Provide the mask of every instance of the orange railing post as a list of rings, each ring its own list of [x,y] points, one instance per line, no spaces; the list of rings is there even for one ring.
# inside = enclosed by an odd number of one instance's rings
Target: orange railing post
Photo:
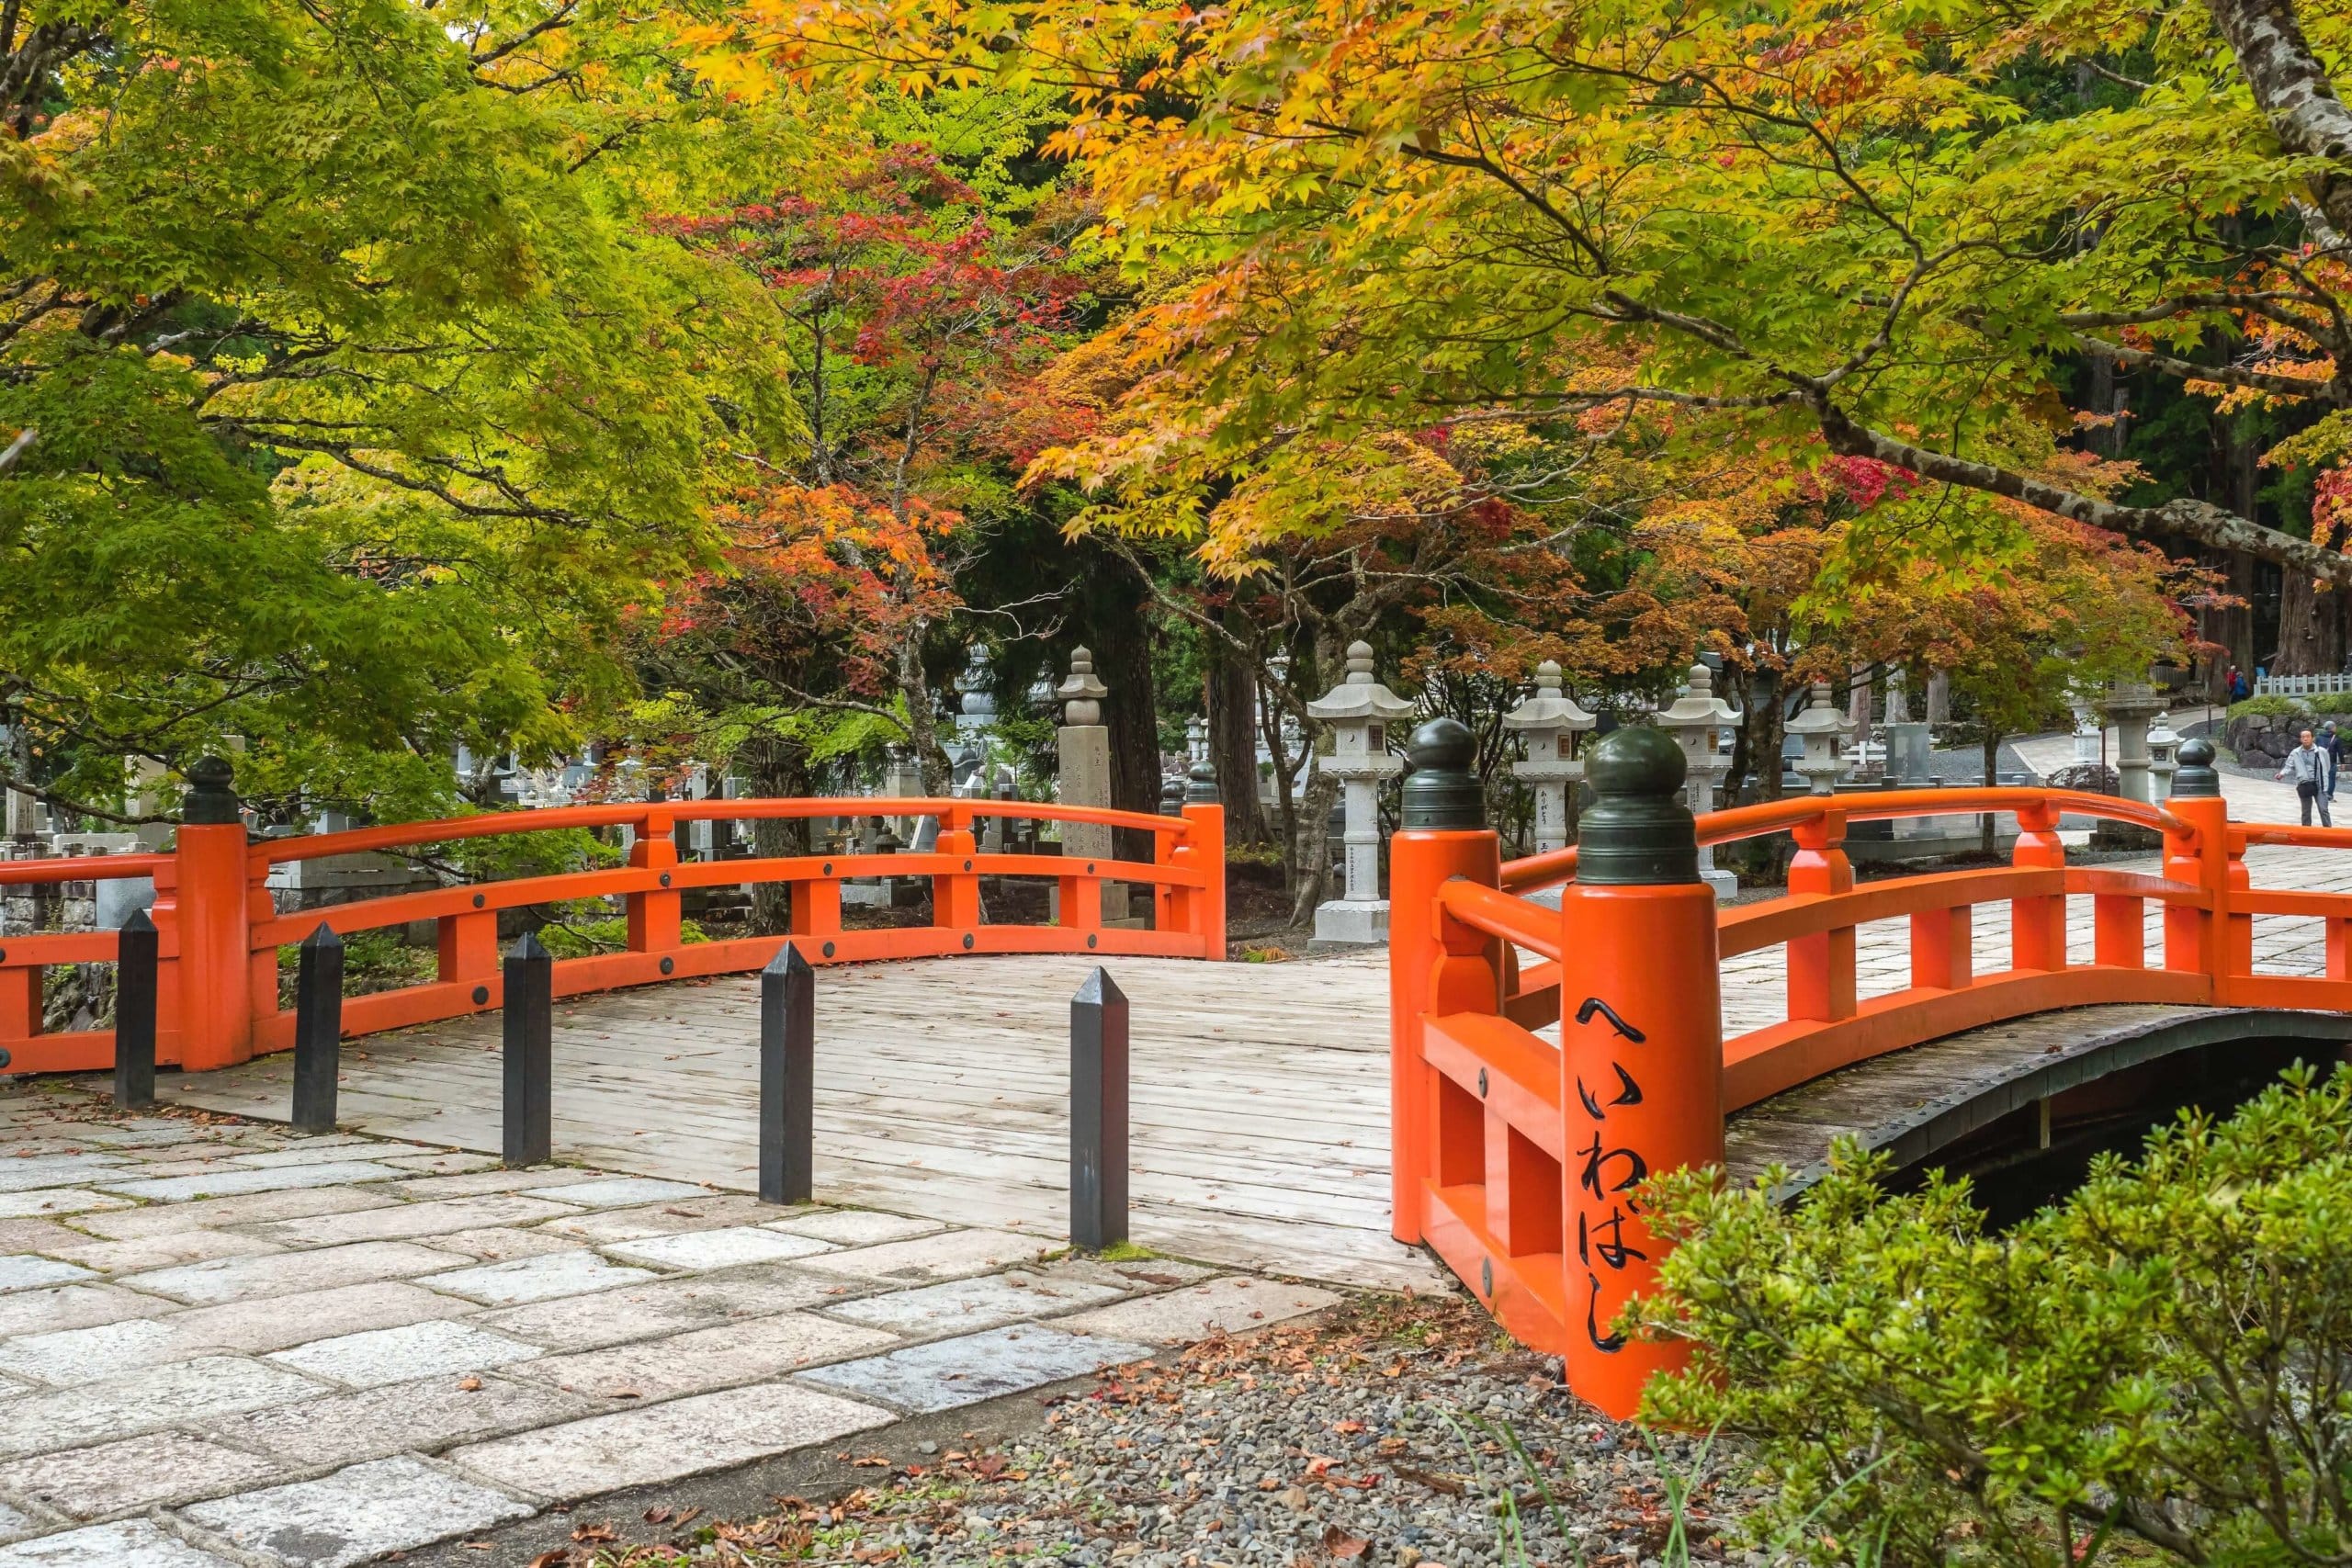
[[[2012,898],[2012,967],[2021,970],[2059,971],[2066,966],[2065,900],[2063,893]],[[2021,868],[2064,869],[2064,848],[2057,834],[2058,808],[2045,801],[2030,801],[2017,807],[2020,833],[2012,852],[2012,864]]]
[[[202,1071],[246,1061],[252,1054],[254,998],[250,997],[253,873],[248,865],[248,843],[230,762],[209,756],[190,765],[168,895],[160,877],[155,918],[164,943],[175,953],[168,1018],[177,1025],[178,1061],[185,1070]]]
[[[681,894],[672,886],[672,874],[678,863],[673,814],[658,806],[649,807],[638,829],[628,860],[629,866],[658,873],[658,888],[625,895],[627,946],[630,952],[670,953],[681,944]]]
[[[965,947],[974,946],[974,934],[980,922],[978,877],[971,873],[977,846],[968,810],[949,807],[939,814],[936,853],[960,863],[962,869],[933,878],[933,923],[936,927],[965,932]]]
[[[1405,781],[1401,829],[1392,839],[1390,931],[1392,1026],[1391,1089],[1392,1232],[1400,1242],[1422,1242],[1428,1215],[1427,1185],[1436,1178],[1437,1076],[1424,1055],[1423,1015],[1432,1009],[1432,987],[1449,958],[1437,894],[1447,881],[1461,877],[1488,886],[1499,886],[1499,835],[1484,825],[1483,798],[1470,767],[1476,754],[1476,739],[1455,720],[1440,718],[1418,728],[1406,748],[1413,769]]]
[[[1602,739],[1589,752],[1586,777],[1598,800],[1581,818],[1577,881],[1564,892],[1561,938],[1566,1210],[1570,1217],[1566,1280],[1570,1324],[1566,1366],[1570,1391],[1616,1419],[1631,1416],[1651,1375],[1684,1363],[1684,1347],[1631,1339],[1612,1327],[1624,1304],[1653,1281],[1663,1248],[1648,1226],[1639,1186],[1648,1176],[1678,1168],[1720,1168],[1724,1157],[1724,1070],[1717,909],[1713,891],[1700,878],[1694,823],[1682,796],[1686,762],[1680,749],[1658,729],[1625,727]]]
[[[1833,1021],[1853,1017],[1857,1007],[1856,931],[1849,925],[1790,942],[1787,950],[1787,1014],[1790,1019]],[[1838,896],[1852,891],[1853,872],[1843,848],[1846,826],[1842,813],[1826,807],[1820,817],[1795,824],[1791,830],[1797,849],[1789,867],[1787,881],[1790,895]]]
[[[2233,909],[2233,896],[2251,885],[2243,857],[2232,845],[2226,803],[2222,799],[2211,742],[2199,739],[2182,745],[2167,810],[2195,829],[2194,840],[2178,834],[2166,835],[2165,874],[2168,879],[2198,884],[2211,898],[2210,908],[2169,906],[2165,916],[2165,968],[2204,974],[2212,980],[2212,1003],[2229,1004],[2230,981],[2252,973],[2252,919]]]
[[[1184,930],[1200,940],[1202,958],[1224,960],[1227,951],[1227,903],[1224,809],[1221,804],[1187,804],[1181,808],[1186,832],[1170,852],[1171,863],[1197,871],[1203,879],[1199,890],[1182,889],[1170,904],[1183,910]]]

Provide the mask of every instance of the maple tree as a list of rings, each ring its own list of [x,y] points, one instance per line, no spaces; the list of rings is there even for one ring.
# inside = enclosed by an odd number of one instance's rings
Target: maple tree
[[[418,6],[402,0],[208,0],[202,5],[10,0],[0,10],[0,723],[15,730],[12,782],[105,816],[132,756],[170,765],[241,743],[240,787],[273,807],[307,797],[398,814],[449,807],[453,747],[543,759],[577,742],[585,716],[627,696],[616,630],[654,581],[710,559],[704,504],[715,453],[788,423],[777,333],[756,289],[635,220],[655,191],[674,201],[707,176],[702,129],[735,111],[680,72],[678,14],[585,0]]]
[[[755,783],[786,794],[807,783],[802,757],[810,712],[858,713],[896,731],[912,750],[928,795],[948,794],[950,768],[939,732],[933,637],[962,603],[952,581],[959,559],[982,542],[962,508],[988,485],[985,469],[1025,460],[1039,438],[1038,407],[1021,391],[1026,377],[1054,347],[1082,291],[1083,276],[1067,265],[1058,230],[1069,218],[1047,199],[1028,208],[989,199],[926,145],[888,141],[866,130],[822,144],[783,189],[706,213],[663,216],[654,226],[755,276],[786,319],[802,432],[786,448],[743,455],[755,468],[737,509],[729,574],[698,584],[691,614],[697,631],[744,635],[729,656],[755,678],[770,716],[746,731]],[[707,667],[718,652],[701,637],[667,653],[694,652]],[[820,660],[827,678],[814,680],[793,661]],[[998,107],[1018,121],[1029,111],[1009,99]]]
[[[715,56],[733,46],[789,71],[918,88],[983,80],[1066,92],[1077,116],[1055,145],[1080,166],[1107,216],[1103,243],[1136,276],[1182,278],[1129,327],[1136,352],[1164,369],[1149,419],[1098,465],[1213,473],[1240,456],[1496,415],[1567,420],[1594,409],[1663,405],[1717,412],[1758,440],[1792,438],[2115,531],[2245,551],[2336,584],[2352,582],[2346,555],[2190,497],[2143,506],[2068,486],[2051,465],[2072,428],[2054,389],[2058,370],[2081,356],[2307,405],[2332,446],[2352,394],[2343,291],[2327,268],[2352,232],[2352,124],[2325,64],[2352,42],[2352,17],[2285,0],[2225,0],[2170,8],[1779,0],[1746,7],[1626,6],[1620,0],[1478,0],[1461,6],[1250,0],[1207,9],[1154,0],[752,0],[739,21],[697,39]],[[2052,67],[2077,69],[2100,90],[2063,104],[2040,90]],[[2004,549],[2022,547],[2010,518],[1980,511]]]

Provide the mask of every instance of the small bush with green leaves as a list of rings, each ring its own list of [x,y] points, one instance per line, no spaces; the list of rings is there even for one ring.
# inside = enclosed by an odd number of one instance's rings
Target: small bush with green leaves
[[[555,958],[562,959],[622,951],[627,945],[627,919],[601,913],[567,913],[560,906],[551,913],[550,922],[537,931],[540,942]],[[681,920],[681,943],[695,944],[708,942],[708,935],[696,921]]]
[[[2277,695],[2263,695],[2242,700],[2230,705],[2227,716],[2232,719],[2252,716],[2279,717],[2295,716],[2312,711],[2312,703],[2306,700]]]
[[[1654,1184],[1660,1231],[1676,1241],[1656,1296],[1634,1310],[1645,1332],[1695,1340],[1694,1366],[1650,1385],[1645,1416],[1674,1426],[1748,1435],[1782,1486],[1758,1535],[1805,1540],[1821,1559],[2082,1568],[2106,1550],[2145,1561],[2317,1565],[2352,1562],[2352,1068],[2325,1080],[2300,1068],[2224,1122],[2191,1113],[2154,1135],[2139,1162],[2104,1156],[2078,1191],[2007,1234],[1988,1235],[1964,1182],[1933,1181],[1915,1195],[1883,1191],[1883,1161],[1844,1147],[1826,1179],[1791,1209],[1759,1188],[1719,1192],[1687,1172]]]

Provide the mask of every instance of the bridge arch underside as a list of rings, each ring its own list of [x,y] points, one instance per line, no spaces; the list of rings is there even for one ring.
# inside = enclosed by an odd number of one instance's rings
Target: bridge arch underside
[[[1733,1181],[1749,1183],[1776,1163],[1792,1172],[1781,1191],[1792,1198],[1822,1178],[1833,1142],[1849,1134],[1892,1156],[1895,1187],[1910,1186],[1936,1167],[1973,1176],[1996,1223],[2018,1216],[2067,1184],[2098,1147],[2134,1148],[2144,1131],[2189,1103],[2225,1112],[2299,1059],[2326,1067],[2352,1054],[2352,1016],[2310,1010],[2105,1004],[2046,1012],[1989,1025],[1866,1061],[1801,1085],[1731,1115],[1726,1125],[1726,1168]]]

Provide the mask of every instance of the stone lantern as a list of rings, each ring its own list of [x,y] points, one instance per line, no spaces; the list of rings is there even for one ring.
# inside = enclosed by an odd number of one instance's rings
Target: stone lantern
[[[1688,771],[1685,797],[1694,815],[1713,809],[1715,786],[1726,769],[1719,755],[1721,731],[1740,722],[1743,715],[1713,693],[1713,671],[1703,663],[1691,666],[1688,690],[1675,703],[1657,715],[1658,727],[1671,736],[1684,751]],[[1722,899],[1736,893],[1736,878],[1713,866],[1711,847],[1700,848],[1701,875]]]
[[[2168,709],[2155,716],[2147,734],[2152,804],[2161,804],[2170,798],[2174,776],[2177,767],[2177,751],[2184,739],[2172,728]]]
[[[1530,784],[1535,805],[1535,851],[1540,853],[1565,848],[1567,842],[1567,794],[1583,778],[1584,765],[1577,756],[1581,736],[1595,728],[1598,719],[1564,694],[1560,665],[1547,659],[1536,667],[1534,693],[1503,717],[1504,727],[1524,735],[1526,756],[1510,766],[1515,776]]]
[[[2145,803],[2153,801],[2149,741],[2150,719],[2165,705],[2147,682],[2114,682],[2109,686],[2103,705],[2107,719],[2117,727],[2118,737],[2115,761],[2120,797]]]
[[[1805,709],[1785,725],[1785,733],[1800,738],[1804,751],[1792,769],[1808,780],[1811,795],[1823,795],[1834,793],[1836,780],[1847,772],[1850,764],[1842,754],[1844,745],[1854,730],[1853,721],[1836,707],[1827,682],[1815,682],[1809,689]]]
[[[1388,903],[1381,895],[1377,795],[1380,780],[1401,773],[1404,762],[1388,750],[1388,727],[1411,717],[1414,705],[1395,695],[1374,678],[1373,649],[1358,640],[1348,648],[1345,678],[1327,694],[1308,705],[1309,715],[1330,725],[1334,737],[1332,754],[1320,760],[1320,767],[1343,781],[1345,878],[1342,897],[1324,902],[1317,910],[1316,940],[1328,942],[1376,943],[1386,939]]]
[[[1187,767],[1210,762],[1210,754],[1208,728],[1205,718],[1196,716],[1188,721],[1186,728]]]

